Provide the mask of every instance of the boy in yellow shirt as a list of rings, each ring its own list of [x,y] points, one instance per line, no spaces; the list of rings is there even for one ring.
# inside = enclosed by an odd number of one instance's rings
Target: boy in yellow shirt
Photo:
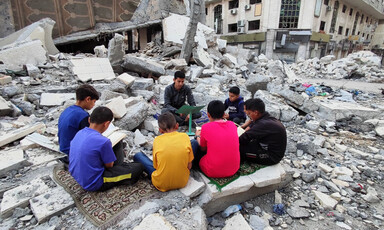
[[[182,133],[176,132],[179,126],[174,116],[170,112],[166,112],[158,117],[159,130],[162,134],[154,139],[153,146],[153,163],[144,153],[140,152],[134,155],[134,161],[142,163],[145,169],[144,169],[151,177],[153,185],[160,191],[165,192],[173,189],[177,189],[185,187],[188,181],[192,165],[192,161],[194,157],[190,139],[186,133]]]

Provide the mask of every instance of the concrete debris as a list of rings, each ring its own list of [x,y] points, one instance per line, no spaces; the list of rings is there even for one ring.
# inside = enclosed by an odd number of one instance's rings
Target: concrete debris
[[[380,88],[384,88],[384,71],[380,64],[380,58],[369,51],[360,51],[337,61],[333,55],[290,64],[277,60],[269,60],[266,56],[238,46],[233,46],[213,35],[212,30],[198,23],[191,60],[186,61],[179,56],[189,18],[172,14],[163,21],[164,44],[160,39],[148,44],[146,48],[134,54],[124,54],[122,35],[116,34],[109,43],[108,49],[102,46],[94,47],[95,54],[69,54],[53,52],[46,41],[41,40],[52,28],[34,25],[31,34],[23,36],[13,35],[17,42],[0,43],[0,116],[0,154],[2,158],[0,165],[1,229],[39,229],[76,228],[93,229],[93,225],[80,213],[67,193],[58,187],[50,188],[40,179],[41,175],[51,175],[52,167],[62,155],[57,148],[57,125],[59,116],[64,109],[75,103],[74,90],[84,82],[93,85],[101,95],[95,106],[106,105],[112,109],[115,119],[114,123],[126,136],[123,140],[128,162],[136,152],[142,151],[151,157],[153,139],[160,134],[157,119],[164,102],[164,88],[172,83],[174,72],[180,69],[186,73],[186,83],[191,87],[197,105],[206,105],[212,100],[226,100],[230,86],[238,86],[244,99],[260,98],[266,103],[266,111],[283,122],[287,130],[288,141],[285,156],[279,164],[263,168],[250,175],[242,176],[219,190],[201,173],[192,170],[188,184],[185,188],[161,194],[161,198],[155,198],[141,202],[111,229],[155,228],[174,229],[290,229],[307,228],[382,229],[384,217],[382,202],[384,159],[384,105]],[[223,210],[238,203],[243,210],[225,218],[220,215]],[[272,211],[275,202],[284,205],[286,214],[278,215]],[[28,40],[35,33],[40,36]]]

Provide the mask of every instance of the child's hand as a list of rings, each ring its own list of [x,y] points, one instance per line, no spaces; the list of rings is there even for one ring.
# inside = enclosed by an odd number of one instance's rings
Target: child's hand
[[[201,134],[201,130],[199,130],[197,129],[195,133],[196,137],[197,136]]]
[[[223,117],[224,119],[228,119],[229,118],[229,114],[227,113],[225,113]]]

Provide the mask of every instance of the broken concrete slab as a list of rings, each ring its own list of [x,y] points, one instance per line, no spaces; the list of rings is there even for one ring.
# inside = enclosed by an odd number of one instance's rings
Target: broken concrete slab
[[[159,129],[158,122],[155,118],[151,117],[149,118],[147,118],[144,122],[144,128],[149,131],[153,132],[157,135],[160,135]]]
[[[270,78],[264,75],[258,74],[250,74],[249,77],[245,83],[246,88],[254,95],[256,91],[261,90],[267,90],[267,86],[270,80]]]
[[[4,85],[9,83],[12,82],[12,77],[10,76],[4,75],[0,75],[0,85]]]
[[[334,121],[345,118],[348,118],[354,115],[359,117],[364,120],[372,119],[379,115],[381,112],[377,110],[362,106],[356,103],[345,102],[332,100],[322,100],[317,102],[319,106],[319,112],[323,118],[332,121]]]
[[[15,44],[11,45],[0,48],[0,61],[9,69],[18,70],[22,70],[23,65],[27,64],[31,64],[36,65],[41,64],[47,61],[46,50],[44,49],[40,40],[32,40],[34,41],[23,42],[25,43]]]
[[[120,95],[119,97],[113,98],[110,102],[106,104],[106,108],[107,107],[112,110],[114,118],[119,119],[123,117],[126,114],[127,110],[125,106],[125,102],[123,98]]]
[[[58,106],[63,105],[66,101],[75,99],[76,98],[76,94],[74,93],[42,93],[40,99],[40,106]]]
[[[188,65],[186,61],[184,60],[186,59],[173,59],[171,60],[166,64],[164,68],[166,69],[170,69],[179,70],[181,71],[185,69],[187,66]]]
[[[275,165],[274,165],[263,168],[248,176],[254,183],[255,188],[256,187],[265,187],[271,185],[280,183],[283,177],[284,179],[285,175],[285,170],[281,165],[280,163]]]
[[[40,129],[46,128],[44,124],[39,122],[39,123],[34,124],[32,125],[26,126],[22,128],[15,130],[0,137],[0,147],[19,139],[23,137]]]
[[[25,137],[25,140],[29,141],[33,143],[35,143],[46,148],[56,152],[61,153],[61,152],[59,149],[59,145],[56,144],[48,138],[40,134],[36,133],[33,133]]]
[[[145,102],[140,101],[137,103],[127,107],[127,112],[125,116],[120,119],[115,121],[115,125],[123,129],[132,130],[140,125],[146,118],[148,113],[149,105]]]
[[[145,144],[146,142],[147,144],[147,141],[145,137],[140,131],[139,129],[136,129],[135,134],[134,142],[136,146],[140,146]]]
[[[210,57],[209,53],[204,50],[203,47],[199,46],[197,48],[193,49],[193,57],[198,65],[203,66],[201,67],[209,68],[213,67],[214,63],[212,58]]]
[[[323,206],[325,210],[333,210],[337,204],[339,202],[331,197],[330,196],[318,191],[313,191],[313,192],[315,196],[320,202],[322,206]]]
[[[154,87],[154,82],[152,78],[136,78],[133,84],[130,88],[133,90],[148,90],[152,91],[153,85]]]
[[[29,200],[49,190],[49,187],[44,183],[42,179],[37,178],[24,185],[21,185],[5,192],[1,204],[1,214],[2,218],[6,218],[12,215],[13,210],[17,207],[25,207],[29,205]]]
[[[241,213],[237,213],[225,221],[226,224],[222,230],[239,230],[237,229],[246,230],[252,230],[252,229],[245,219]]]
[[[74,207],[75,204],[69,193],[66,192],[63,187],[57,186],[56,188],[50,189],[44,193],[29,200],[30,206],[32,211],[38,222],[38,223],[42,223],[48,220],[53,216],[59,215],[68,209]]]
[[[0,160],[1,158],[0,165],[0,177],[2,177],[8,172],[12,170],[17,170],[25,166],[26,160],[24,157],[24,151],[20,149],[12,149],[14,150],[9,150],[5,151],[5,150],[0,151]]]
[[[59,53],[59,50],[55,46],[52,39],[52,30],[54,26],[55,21],[50,18],[44,18],[27,26],[22,29],[15,32],[4,38],[0,39],[0,47],[20,43],[27,41],[39,40],[50,55],[53,55]]]
[[[136,72],[141,74],[145,76],[151,75],[159,77],[160,76],[165,74],[165,70],[163,66],[154,61],[147,59],[130,55],[125,55],[122,67],[130,71]]]
[[[157,213],[153,214],[151,214],[145,217],[140,224],[134,228],[132,229],[137,230],[146,230],[150,229],[169,230],[176,230],[164,217]]]
[[[108,58],[114,70],[115,69],[118,73],[121,68],[121,66],[122,60],[125,54],[124,45],[124,36],[118,33],[115,33],[113,38],[109,41],[108,46]]]
[[[135,77],[132,76],[126,73],[122,73],[124,74],[119,75],[117,78],[123,82],[125,83],[125,84],[128,88],[132,86],[135,80]]]
[[[109,58],[74,58],[70,60],[73,66],[72,69],[73,74],[77,75],[77,76],[82,82],[86,82],[90,80],[94,81],[101,80],[110,80],[115,79],[115,75],[113,71],[112,67],[108,59]]]
[[[0,98],[0,116],[8,116],[12,115],[13,111],[13,108],[10,102],[6,101],[1,95]]]
[[[182,188],[178,190],[186,196],[192,198],[198,195],[204,191],[205,187],[205,183],[201,182],[200,182],[196,180],[191,176],[190,175],[187,185],[183,188]]]

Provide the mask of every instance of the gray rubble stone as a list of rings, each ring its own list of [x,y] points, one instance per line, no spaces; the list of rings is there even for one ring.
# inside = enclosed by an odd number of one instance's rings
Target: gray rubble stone
[[[291,206],[291,207],[287,209],[287,211],[288,215],[292,217],[293,218],[297,219],[302,218],[306,218],[310,217],[310,213],[304,208],[293,206]]]
[[[120,119],[115,121],[115,125],[123,129],[132,130],[137,127],[146,119],[148,112],[149,107],[147,103],[143,102],[139,102],[139,103],[133,105],[129,107],[127,107],[127,112],[125,116]]]
[[[263,219],[260,217],[256,215],[251,215],[249,219],[249,223],[252,229],[255,230],[263,230],[268,226],[265,223],[264,219]]]
[[[132,90],[152,90],[154,85],[153,79],[151,78],[136,78],[136,79],[133,84],[130,88]]]
[[[245,83],[245,85],[248,91],[249,91],[254,95],[256,91],[261,90],[267,90],[267,86],[271,79],[266,76],[259,74],[250,74],[249,77]]]
[[[165,71],[163,66],[155,62],[148,59],[141,58],[130,55],[125,55],[123,61],[122,67],[130,71],[133,71],[141,74],[146,76],[150,74],[154,75],[155,76],[160,76],[165,74]]]

